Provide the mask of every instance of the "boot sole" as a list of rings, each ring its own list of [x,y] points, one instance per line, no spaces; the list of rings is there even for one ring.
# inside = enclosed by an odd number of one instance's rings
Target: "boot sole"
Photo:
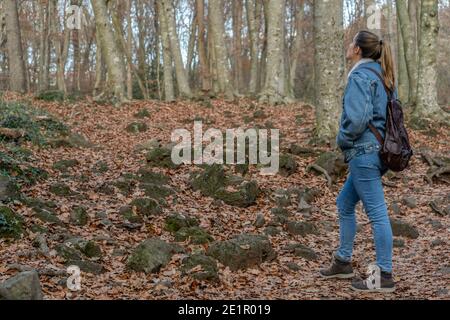
[[[396,289],[395,287],[393,288],[388,288],[370,289],[359,289],[352,286],[351,285],[351,289],[354,291],[358,292],[375,293],[394,293]]]
[[[327,279],[349,279],[355,277],[355,275],[354,273],[346,274],[338,274],[327,276],[324,275],[319,272],[319,274],[322,278]]]

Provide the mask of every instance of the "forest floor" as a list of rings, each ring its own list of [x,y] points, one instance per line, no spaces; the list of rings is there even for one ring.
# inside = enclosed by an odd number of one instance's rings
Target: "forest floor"
[[[329,263],[331,255],[338,245],[339,228],[335,200],[344,181],[344,176],[329,188],[324,176],[305,170],[316,159],[316,155],[295,155],[298,169],[291,175],[262,176],[256,167],[251,167],[245,178],[256,180],[262,191],[254,205],[244,208],[227,205],[192,189],[189,181],[190,173],[199,169],[188,164],[177,168],[151,168],[169,178],[168,184],[177,193],[168,197],[162,213],[146,218],[139,224],[125,223],[119,212],[122,207],[143,196],[143,191],[131,184],[129,192],[120,192],[113,184],[126,174],[133,174],[146,165],[146,150],[142,145],[154,140],[169,144],[172,131],[178,128],[193,129],[194,119],[202,119],[204,126],[220,129],[261,126],[279,128],[282,136],[281,150],[285,150],[293,143],[305,146],[311,137],[314,124],[314,113],[311,107],[301,103],[275,107],[263,106],[244,99],[234,103],[214,99],[211,104],[180,102],[168,104],[155,101],[135,102],[119,108],[87,101],[68,104],[31,100],[32,105],[45,110],[63,121],[75,132],[83,135],[93,145],[85,148],[42,148],[25,141],[22,145],[33,152],[33,165],[47,171],[49,175],[46,180],[21,190],[27,197],[54,202],[54,213],[62,223],[42,223],[31,208],[18,200],[8,205],[22,216],[28,232],[18,241],[0,240],[0,282],[12,277],[25,266],[40,270],[64,270],[60,273],[42,272],[40,278],[45,299],[416,299],[450,299],[450,220],[448,214],[438,215],[428,204],[439,197],[450,203],[450,187],[448,181],[435,181],[432,185],[424,178],[430,167],[417,152],[412,161],[411,168],[401,174],[386,177],[385,193],[390,215],[418,231],[418,237],[396,237],[393,259],[397,289],[395,293],[386,295],[356,293],[351,290],[349,281],[327,281],[318,277],[318,270]],[[186,251],[172,256],[170,261],[155,273],[136,272],[127,268],[127,260],[139,243],[146,239],[157,237],[171,243],[175,242],[173,234],[165,229],[165,220],[173,211],[197,218],[201,226],[217,241],[223,241],[239,234],[269,234],[270,242],[277,255],[275,259],[237,271],[218,263],[218,281],[199,281],[181,271],[182,260],[188,253],[206,251],[208,244],[198,245],[185,241],[179,243]],[[101,247],[102,257],[93,260],[104,268],[101,274],[82,272],[81,291],[72,292],[67,289],[64,259],[54,249],[70,236],[92,240]],[[306,221],[316,225],[318,234],[295,235],[282,225],[267,228],[273,218],[271,210],[277,206],[273,195],[278,189],[307,188],[318,189],[320,195],[311,202],[310,214],[299,213],[296,200],[285,205],[290,221]],[[360,274],[364,274],[369,263],[375,260],[371,229],[362,207],[358,206],[357,217],[360,228],[355,241],[354,266]],[[410,131],[410,137],[415,150],[425,147],[442,156],[450,156],[448,128],[438,127],[429,132]],[[71,213],[77,205],[86,208],[89,222],[81,227],[71,222]],[[50,253],[42,255],[36,247],[36,233],[29,230],[36,225],[41,226]],[[312,250],[314,258],[285,248],[293,244],[301,244]],[[144,122],[148,127],[145,132],[131,133],[125,129],[132,122]],[[55,195],[51,187],[56,183],[68,185],[72,195]],[[76,159],[69,168],[55,169],[55,162]],[[141,120],[134,116],[144,108],[150,114]],[[258,214],[265,216],[258,228],[254,223]],[[105,187],[109,192],[99,192]]]

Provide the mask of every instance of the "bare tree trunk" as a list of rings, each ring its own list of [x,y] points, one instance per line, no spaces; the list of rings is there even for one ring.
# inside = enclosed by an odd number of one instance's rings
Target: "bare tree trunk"
[[[132,100],[133,98],[133,83],[132,79],[133,65],[132,61],[133,49],[132,23],[131,13],[131,1],[133,0],[128,0],[126,1],[127,27],[127,40],[126,47],[128,60],[127,67],[127,95],[128,99]]]
[[[314,14],[315,72],[315,91],[316,119],[315,140],[319,143],[333,142],[338,130],[338,119],[342,98],[343,77],[344,73],[343,38],[343,4],[342,0],[332,0],[327,2],[321,1],[315,1],[314,8]]]
[[[262,14],[264,18],[264,36],[262,45],[262,49],[261,58],[259,64],[258,82],[259,90],[260,92],[265,86],[266,74],[268,47],[268,29],[269,31],[268,22],[268,1],[270,0],[260,0],[263,1],[264,5],[261,4],[261,8]]]
[[[295,81],[300,52],[303,45],[303,34],[304,34],[302,26],[303,21],[304,17],[304,0],[296,0],[296,11],[295,18],[296,34],[294,42],[291,60],[289,80],[289,89],[294,96]]]
[[[102,85],[104,72],[103,71],[103,59],[101,49],[101,45],[99,44],[99,40],[97,37],[96,42],[96,67],[95,65],[96,75],[94,87],[93,94],[94,97],[98,97],[101,95],[102,91]]]
[[[190,87],[187,74],[182,58],[178,35],[177,33],[176,26],[175,14],[174,13],[173,4],[171,0],[160,0],[162,5],[162,11],[160,11],[160,15],[164,15],[167,25],[167,30],[170,42],[170,46],[173,60],[174,61],[176,77],[178,89],[180,95],[186,98],[192,98],[193,95]]]
[[[225,29],[223,15],[223,0],[216,0],[214,1],[209,1],[209,8],[211,36],[212,38],[217,74],[216,74],[220,93],[223,93],[227,99],[234,99],[234,89],[230,77],[230,69],[225,40]]]
[[[407,101],[409,96],[409,83],[404,50],[403,41],[401,33],[400,24],[399,19],[397,14],[397,59],[398,81],[398,92],[399,98],[403,101]]]
[[[241,38],[243,6],[241,1],[233,1],[232,5],[233,13],[233,31],[234,55],[233,53],[234,59],[234,87],[238,93],[240,89],[241,80],[242,66],[241,58],[242,52],[242,47]]]
[[[397,0],[396,2],[398,15],[403,42],[403,48],[405,56],[406,66],[408,77],[409,82],[409,86],[408,103],[413,106],[416,104],[417,94],[417,69],[416,54],[413,28],[408,13],[407,0]]]
[[[267,53],[266,71],[265,84],[259,98],[260,102],[266,102],[272,105],[282,104],[286,102],[287,95],[285,66],[284,63],[285,50],[284,41],[284,22],[285,0],[267,0],[268,26]]]
[[[137,52],[138,66],[139,76],[142,80],[144,82],[145,92],[143,92],[143,97],[149,97],[148,78],[148,67],[146,61],[146,49],[145,45],[146,27],[144,23],[145,15],[143,3],[144,0],[136,0],[135,5],[137,18],[138,34],[138,45]],[[157,25],[156,21],[154,25]]]
[[[257,20],[257,12],[256,1],[260,0],[246,0],[247,24],[248,24],[250,47],[250,57],[251,63],[250,70],[250,74],[249,91],[251,95],[255,94],[257,90],[258,78],[258,68],[259,62],[258,55],[259,25],[260,21]]]
[[[65,81],[65,71],[66,63],[68,55],[70,38],[70,31],[64,25],[64,29],[61,33],[59,30],[58,12],[57,5],[57,0],[49,0],[49,12],[51,12],[51,18],[50,16],[51,25],[50,29],[53,30],[50,32],[54,35],[53,41],[55,49],[56,56],[57,72],[56,79],[58,91],[59,90],[67,94],[67,89]],[[65,20],[64,16],[63,18],[64,22]]]
[[[39,74],[38,87],[39,91],[43,91],[48,90],[49,86],[49,75],[50,53],[50,43],[49,39],[50,35],[49,29],[50,23],[49,24],[50,12],[50,4],[41,2],[38,4],[39,8],[39,24],[40,28],[39,47]]]
[[[158,15],[160,23],[160,28],[159,26],[162,47],[163,53],[163,63],[164,85],[164,93],[165,101],[169,102],[175,100],[174,87],[172,71],[173,71],[172,64],[172,56],[170,48],[170,40],[169,38],[166,17],[163,11],[162,2],[157,0],[156,0],[157,6]]]
[[[96,21],[98,43],[100,44],[107,68],[108,76],[111,86],[111,91],[117,102],[121,103],[126,101],[125,94],[125,69],[123,60],[119,53],[120,51],[113,33],[113,29],[109,17],[105,0],[93,0],[91,1]]]
[[[193,64],[195,48],[196,44],[197,32],[197,22],[196,13],[194,10],[194,12],[190,26],[190,30],[188,47],[187,58],[187,65],[186,63],[187,69],[188,79],[190,79],[191,72],[193,68],[192,64]]]
[[[211,90],[211,86],[209,65],[207,59],[207,55],[205,34],[206,30],[205,29],[204,19],[205,15],[204,0],[196,0],[196,9],[197,13],[196,14],[198,30],[198,50],[200,66],[200,75],[202,86],[202,91],[207,92]]]
[[[421,13],[419,53],[419,74],[418,78],[417,103],[412,116],[412,122],[416,127],[420,127],[424,125],[429,121],[436,120],[444,120],[448,121],[449,117],[445,115],[439,106],[437,96],[437,67],[437,46],[439,29],[438,8],[438,0],[422,0]]]
[[[7,43],[9,67],[9,75],[10,89],[15,92],[24,93],[26,90],[26,83],[25,62],[24,64],[21,34],[18,12],[18,2],[15,0],[5,0],[3,2],[6,18],[5,16],[7,35]]]

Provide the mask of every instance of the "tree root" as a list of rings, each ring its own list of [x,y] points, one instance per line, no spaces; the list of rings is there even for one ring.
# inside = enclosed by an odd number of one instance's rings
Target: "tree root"
[[[309,172],[313,169],[320,173],[324,174],[327,180],[327,184],[330,189],[332,185],[332,179],[328,172],[322,167],[316,164],[310,164],[306,169],[307,172]]]
[[[441,176],[441,175],[446,174],[450,174],[450,166],[446,165],[448,166],[438,168],[433,170],[424,177],[431,186],[433,183],[433,178],[437,178],[447,183],[450,183],[450,180]]]

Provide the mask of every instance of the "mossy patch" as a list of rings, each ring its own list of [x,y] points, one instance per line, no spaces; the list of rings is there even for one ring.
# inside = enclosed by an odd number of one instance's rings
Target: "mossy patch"
[[[17,239],[21,237],[23,233],[23,218],[16,213],[8,207],[4,206],[0,206],[0,238],[6,238]]]

